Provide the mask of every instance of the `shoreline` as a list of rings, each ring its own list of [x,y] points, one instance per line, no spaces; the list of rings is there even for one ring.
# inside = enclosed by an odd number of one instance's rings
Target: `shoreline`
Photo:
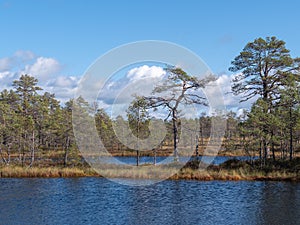
[[[225,169],[215,165],[213,168],[201,169],[182,168],[172,173],[173,175],[165,178],[169,180],[186,180],[209,181],[219,180],[220,181],[279,181],[300,182],[300,175],[299,171],[295,172],[290,172],[285,170],[281,171],[271,171],[267,172],[260,170],[249,170],[244,168],[230,169]],[[105,175],[103,176],[99,174],[91,168],[87,167],[61,167],[57,166],[53,167],[33,167],[29,168],[18,166],[7,166],[3,167],[0,167],[0,178],[69,178],[86,177],[113,178],[136,179],[152,179],[153,174],[149,175],[149,171],[142,169],[137,173],[132,172],[132,170],[128,169],[121,172],[112,168],[105,169]],[[159,179],[171,172],[169,167],[163,169],[159,168]]]

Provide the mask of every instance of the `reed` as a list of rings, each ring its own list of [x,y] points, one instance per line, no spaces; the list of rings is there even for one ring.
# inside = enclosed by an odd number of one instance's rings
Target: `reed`
[[[250,167],[247,163],[236,162],[234,163],[228,163],[218,166],[210,166],[205,169],[195,168],[194,164],[190,164],[191,167],[178,163],[173,163],[166,165],[142,165],[138,167],[125,165],[113,165],[109,164],[98,166],[95,170],[87,166],[68,167],[58,166],[41,166],[41,165],[28,168],[15,165],[4,166],[0,167],[0,177],[12,177],[16,178],[25,177],[43,177],[47,178],[56,177],[75,177],[94,176],[112,178],[144,179],[157,179],[161,180],[166,179],[179,179],[204,181],[217,180],[228,180],[232,181],[243,180],[263,180],[286,181],[300,181],[300,173],[296,163],[295,169],[287,168],[260,169],[256,167]]]
[[[6,166],[0,168],[0,177],[5,178],[16,178],[27,177],[31,178],[38,177],[48,178],[63,177],[79,177],[97,175],[93,171],[89,169],[75,168],[52,167],[33,167],[27,168],[19,166]]]

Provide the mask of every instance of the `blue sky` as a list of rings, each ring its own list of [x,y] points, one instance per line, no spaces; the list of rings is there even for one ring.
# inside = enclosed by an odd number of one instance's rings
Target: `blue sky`
[[[40,71],[42,65],[51,65],[50,71],[42,71],[44,82],[48,84],[49,89],[62,95],[66,90],[58,89],[59,86],[70,85],[66,88],[74,88],[76,82],[94,60],[111,49],[126,43],[143,40],[161,40],[173,42],[189,49],[199,55],[218,76],[230,76],[228,68],[232,59],[240,52],[247,42],[252,41],[257,37],[275,36],[285,41],[293,56],[300,56],[299,42],[300,38],[300,29],[299,16],[300,2],[288,0],[284,1],[259,0],[243,1],[234,0],[186,1],[108,1],[34,0],[19,1],[9,0],[0,0],[0,24],[1,30],[0,41],[0,71],[1,87],[7,87],[3,84],[16,77],[18,72],[25,72]]]

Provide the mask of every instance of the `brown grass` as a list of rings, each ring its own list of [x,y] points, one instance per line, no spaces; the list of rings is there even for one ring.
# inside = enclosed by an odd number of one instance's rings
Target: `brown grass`
[[[27,168],[19,166],[6,166],[0,168],[0,177],[5,178],[11,178],[32,177],[41,177],[45,178],[66,177],[79,177],[96,175],[97,174],[90,169],[86,168],[86,169],[78,168],[74,168],[52,167],[35,167]]]
[[[253,172],[242,170],[221,170],[217,171],[208,169],[209,170],[198,170],[184,169],[169,178],[177,180],[181,179],[190,180],[209,181],[213,180],[232,181],[248,180],[249,181],[261,180],[284,181],[300,181],[300,176],[295,173],[289,173],[284,171],[282,172],[278,172],[264,173],[260,171],[251,171]]]
[[[53,167],[38,167],[26,168],[18,166],[8,166],[0,167],[0,177],[4,178],[38,177],[50,178],[59,177],[74,177],[97,176],[102,176],[112,178],[148,179],[172,179],[177,180],[181,179],[190,180],[208,181],[215,180],[228,180],[232,181],[245,180],[261,180],[284,181],[300,181],[300,174],[295,172],[279,171],[264,172],[259,170],[250,170],[246,168],[228,169],[223,169],[219,167],[210,168],[206,170],[198,169],[194,170],[189,168],[183,168],[179,170],[180,165],[149,166],[141,166],[138,168],[134,167],[122,166],[118,168],[108,165],[98,169],[98,173],[90,168],[75,168]]]

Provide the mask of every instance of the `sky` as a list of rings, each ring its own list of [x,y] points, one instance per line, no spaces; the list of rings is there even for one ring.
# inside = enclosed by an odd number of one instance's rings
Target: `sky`
[[[113,48],[127,43],[145,40],[161,40],[175,43],[184,47],[197,54],[219,78],[218,82],[226,92],[230,91],[230,81],[234,75],[228,71],[231,62],[247,43],[259,37],[275,36],[280,39],[284,40],[293,57],[300,56],[300,31],[299,14],[300,2],[288,0],[284,1],[259,0],[243,1],[233,0],[187,1],[171,0],[161,1],[155,0],[141,1],[109,1],[33,0],[0,0],[0,25],[1,29],[0,42],[0,90],[10,87],[11,82],[22,74],[27,73],[38,78],[42,87],[47,91],[54,92],[61,101],[65,101],[73,95],[77,85],[85,72],[95,60]],[[231,95],[225,97],[225,103],[229,108],[234,107],[241,108],[250,106],[248,105],[240,105],[237,98]]]

